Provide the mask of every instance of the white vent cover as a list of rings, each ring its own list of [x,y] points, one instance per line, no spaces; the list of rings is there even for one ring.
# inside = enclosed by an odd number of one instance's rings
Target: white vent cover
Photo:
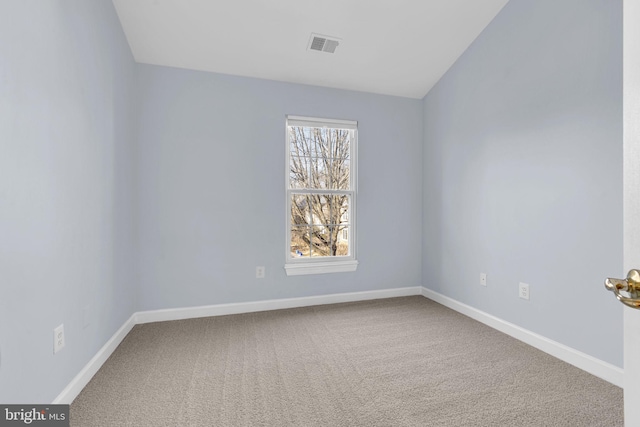
[[[312,33],[311,36],[308,47],[308,50],[321,52],[334,53],[337,47],[340,43],[341,39],[334,37],[317,34]]]

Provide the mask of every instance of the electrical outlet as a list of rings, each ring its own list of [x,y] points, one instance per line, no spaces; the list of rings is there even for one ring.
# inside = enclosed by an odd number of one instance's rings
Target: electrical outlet
[[[519,285],[519,297],[526,300],[529,300],[530,294],[529,289],[529,285],[525,283],[520,282]]]
[[[486,287],[487,285],[487,274],[485,273],[480,273],[480,283],[481,285]]]
[[[262,279],[260,278],[265,278],[265,267],[263,266],[257,266],[256,269],[256,278]]]
[[[54,350],[53,348],[54,354],[60,351],[65,345],[64,329],[64,325],[62,324],[60,325],[54,329]]]

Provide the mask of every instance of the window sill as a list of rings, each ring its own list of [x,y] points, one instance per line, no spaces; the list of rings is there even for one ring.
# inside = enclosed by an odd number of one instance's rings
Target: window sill
[[[320,262],[298,263],[285,264],[286,276],[304,275],[349,272],[357,271],[358,260],[350,260],[348,261]]]

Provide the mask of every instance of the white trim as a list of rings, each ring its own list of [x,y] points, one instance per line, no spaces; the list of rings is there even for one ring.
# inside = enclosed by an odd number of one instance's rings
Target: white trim
[[[304,307],[338,303],[351,302],[407,296],[421,295],[421,287],[407,287],[402,288],[357,292],[282,299],[213,305],[139,312],[136,317],[138,324],[165,321],[245,313]]]
[[[72,380],[54,400],[52,404],[71,404],[102,366],[135,325],[155,322],[254,312],[330,304],[406,296],[421,295],[422,287],[406,287],[401,288],[356,292],[305,297],[213,305],[137,312],[130,317],[98,352]]]
[[[136,314],[133,314],[115,333],[107,342],[85,366],[72,380],[54,400],[51,404],[71,404],[74,400],[107,360],[131,330],[137,323],[136,318]]]
[[[334,119],[321,118],[304,116],[286,115],[286,119],[289,126],[316,127],[321,126],[325,126],[328,124],[334,125],[334,128],[342,129],[357,130],[358,122],[354,120]]]
[[[623,376],[623,369],[607,363],[483,312],[426,288],[417,286],[400,288],[281,299],[170,309],[136,312],[129,318],[54,400],[52,404],[71,404],[96,373],[136,324],[245,313],[331,304],[418,295],[426,297],[535,347],[555,357],[622,388]]]
[[[513,337],[574,366],[613,384],[623,388],[623,369],[603,361],[584,353],[513,324],[429,289],[422,287],[423,296],[487,325],[497,330]]]
[[[318,274],[338,272],[348,272],[357,270],[357,213],[358,161],[358,122],[351,120],[343,120],[289,115],[285,115],[285,163],[286,167],[284,176],[286,197],[285,208],[285,269],[288,275]],[[291,255],[291,202],[292,194],[309,194],[344,194],[349,196],[348,216],[349,237],[348,243],[349,247],[349,252],[347,256],[333,257],[319,257],[326,266],[320,267],[314,266],[313,268],[303,265],[316,260],[301,260]],[[306,126],[310,127],[329,126],[336,128],[349,129],[352,136],[350,143],[350,190],[320,189],[290,189],[290,168],[291,162],[290,135],[289,130],[290,126]],[[349,267],[340,260],[345,258],[349,261],[356,262]],[[337,267],[330,267],[328,263],[336,263]],[[293,264],[304,264],[299,267],[293,267]]]
[[[640,0],[623,0],[623,38],[622,42],[623,50],[623,116],[623,228],[623,270],[610,274],[624,274],[631,269],[638,268],[640,253],[640,173],[637,167],[637,160],[640,153],[640,123],[638,119],[640,112]],[[624,415],[625,425],[630,426],[640,425],[640,367],[638,363],[640,356],[640,343],[638,339],[640,332],[640,311],[624,306],[623,311],[623,357],[625,369],[624,406]],[[617,323],[609,327],[620,327]]]
[[[289,263],[284,266],[287,276],[302,275],[347,272],[352,272],[357,270],[358,260],[350,260],[348,261],[333,261],[319,262],[295,263]]]

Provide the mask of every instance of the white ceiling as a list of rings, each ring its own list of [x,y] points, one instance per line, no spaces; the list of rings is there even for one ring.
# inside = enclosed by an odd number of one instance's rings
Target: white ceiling
[[[425,95],[497,14],[509,0],[207,0],[113,0],[136,62],[275,80],[407,97],[420,99]],[[343,39],[334,54],[306,50],[312,32]]]

